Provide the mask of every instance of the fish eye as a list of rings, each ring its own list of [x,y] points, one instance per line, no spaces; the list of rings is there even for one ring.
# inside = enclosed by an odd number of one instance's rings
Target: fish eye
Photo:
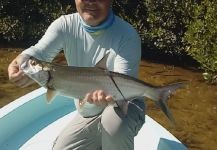
[[[36,65],[36,61],[33,60],[29,63],[34,66]]]

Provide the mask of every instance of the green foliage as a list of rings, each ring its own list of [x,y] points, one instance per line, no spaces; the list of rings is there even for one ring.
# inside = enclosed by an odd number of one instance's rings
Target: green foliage
[[[190,23],[188,27],[188,31],[185,34],[185,40],[188,44],[187,52],[190,55],[199,62],[204,70],[205,70],[204,77],[206,79],[209,81],[214,82],[217,72],[217,19],[217,4],[215,1],[207,0],[203,0],[201,4],[195,5],[194,10],[194,16]]]
[[[14,40],[35,40],[40,38],[43,34],[50,23],[55,19],[61,15],[67,13],[73,9],[68,1],[49,0],[45,1],[41,0],[27,0],[29,1],[23,0],[3,0],[5,1],[1,1],[0,18],[0,37],[9,41]]]
[[[0,19],[0,33],[2,37],[8,40],[15,39],[20,40],[22,38],[24,33],[24,29],[21,22],[15,17],[11,16],[6,16],[1,18]]]
[[[147,21],[147,9],[145,4],[143,0],[124,0],[120,1],[116,0],[113,4],[114,4],[113,7],[114,10],[118,15],[119,16],[125,20],[126,20],[132,25],[136,28],[139,33],[140,34],[143,41],[146,39],[144,39],[144,35],[146,28],[147,24],[148,26],[146,19]]]
[[[187,29],[186,26],[190,22],[192,9],[192,5],[197,2],[185,0],[181,1],[173,0],[159,0],[155,1],[149,0],[124,0],[122,1],[114,1],[114,7],[116,11],[120,16],[132,24],[138,31],[142,37],[143,43],[146,49],[153,50],[159,50],[169,54],[181,55],[185,55],[185,49],[186,45],[183,41],[184,34]]]
[[[204,78],[212,82],[216,79],[217,61],[217,48],[216,44],[217,34],[216,36],[217,28],[216,23],[217,17],[217,11],[216,2],[211,0],[185,0],[181,1],[175,0],[159,0],[155,1],[149,0],[125,0],[121,1],[115,1],[114,7],[119,16],[120,16],[132,24],[139,32],[142,38],[144,47],[143,51],[157,51],[156,55],[162,52],[171,55],[175,56],[186,57],[186,54],[190,56],[200,63],[202,67],[206,73],[203,74]]]
[[[147,20],[149,25],[148,27],[147,34],[148,39],[153,40],[154,40],[154,44],[158,49],[163,50],[167,53],[180,54],[184,53],[185,48],[185,44],[182,41],[185,31],[187,30],[186,27],[190,19],[190,15],[192,7],[191,7],[193,2],[186,0],[181,1],[173,0],[161,0],[157,1],[147,0],[146,5],[148,9],[148,16]]]
[[[140,35],[142,39],[143,45],[145,50],[159,50],[165,53],[176,54],[180,55],[184,53],[185,45],[182,38],[186,29],[186,25],[189,21],[189,12],[191,12],[191,3],[186,0],[179,2],[175,0],[172,1],[168,0],[160,0],[156,1],[146,0],[114,0],[113,8],[118,15],[132,24],[136,28]],[[37,39],[41,37],[45,31],[47,27],[51,22],[62,14],[70,13],[75,9],[74,5],[69,4],[72,1],[61,0],[50,0],[46,1],[38,0],[27,0],[29,1],[21,0],[16,1],[12,0],[5,0],[2,4],[1,14],[0,16],[1,20],[0,25],[0,38],[2,37],[8,40],[32,40]]]

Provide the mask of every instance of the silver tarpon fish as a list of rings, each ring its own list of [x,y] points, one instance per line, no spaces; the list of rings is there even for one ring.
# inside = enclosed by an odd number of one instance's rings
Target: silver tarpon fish
[[[179,88],[183,87],[183,83],[180,82],[160,87],[154,86],[144,82],[141,80],[122,74],[110,71],[106,67],[106,63],[109,53],[108,53],[97,63],[95,67],[84,67],[64,66],[42,61],[32,57],[20,65],[24,73],[34,80],[40,85],[48,89],[47,94],[47,101],[50,102],[57,94],[65,96],[80,99],[84,99],[85,94],[92,91],[101,89],[107,94],[112,96],[114,101],[119,106],[125,116],[127,113],[128,105],[131,100],[141,97],[145,97],[149,98],[155,102],[162,110],[171,121],[174,122],[173,117],[167,105],[167,101],[172,92]]]

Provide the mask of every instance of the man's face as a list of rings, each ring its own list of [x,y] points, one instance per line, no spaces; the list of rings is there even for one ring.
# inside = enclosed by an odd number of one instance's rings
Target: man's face
[[[96,26],[103,22],[106,18],[108,15],[110,7],[112,3],[112,0],[75,0],[77,10],[80,15],[87,24],[91,26]]]

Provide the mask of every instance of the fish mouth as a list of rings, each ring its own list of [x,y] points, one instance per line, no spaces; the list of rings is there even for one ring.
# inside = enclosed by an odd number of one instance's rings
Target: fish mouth
[[[29,65],[29,67],[31,67],[35,69],[35,70],[42,71],[48,71],[52,70],[52,67],[50,65],[43,62],[35,58],[30,58],[28,63]]]
[[[38,72],[43,70],[43,67],[34,60],[30,59],[24,62],[20,65],[20,68],[24,73],[29,74],[34,74],[38,73]]]
[[[33,63],[29,60],[25,61],[20,65],[21,70],[26,71],[24,70],[28,70],[31,66],[34,66],[32,65]]]
[[[25,70],[28,66],[28,61],[23,62],[20,66],[21,70]]]

